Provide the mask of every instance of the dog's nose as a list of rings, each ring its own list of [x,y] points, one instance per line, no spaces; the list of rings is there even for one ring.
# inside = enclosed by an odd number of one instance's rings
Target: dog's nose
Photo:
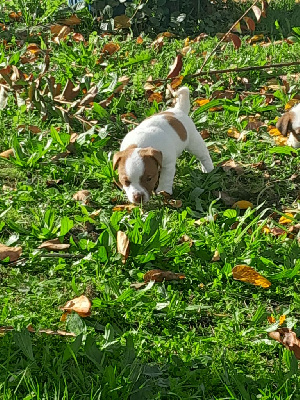
[[[143,194],[139,193],[135,193],[133,196],[133,199],[135,203],[141,203],[141,202],[143,199]]]

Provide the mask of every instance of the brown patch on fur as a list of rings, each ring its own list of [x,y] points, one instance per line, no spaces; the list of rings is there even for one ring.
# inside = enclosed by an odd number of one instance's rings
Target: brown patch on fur
[[[289,132],[291,132],[295,133],[295,132],[292,127],[293,117],[293,113],[291,112],[287,112],[280,118],[279,119],[276,124],[276,128],[281,132],[283,136],[287,136],[288,131]]]
[[[130,145],[130,146],[125,149],[125,150],[117,152],[114,156],[113,159],[113,167],[114,171],[117,167],[118,169],[119,177],[119,181],[122,187],[124,186],[128,186],[127,184],[129,180],[126,174],[125,167],[126,160],[129,158],[137,146],[138,145]]]
[[[139,150],[140,155],[143,160],[145,167],[143,175],[140,178],[140,183],[142,187],[146,189],[150,196],[157,185],[159,178],[159,169],[162,164],[162,155],[161,151],[155,149],[150,147]]]
[[[169,124],[175,131],[178,135],[179,137],[182,141],[186,141],[187,137],[187,132],[183,124],[176,118],[172,112],[166,111],[159,114],[161,115],[166,119]]]

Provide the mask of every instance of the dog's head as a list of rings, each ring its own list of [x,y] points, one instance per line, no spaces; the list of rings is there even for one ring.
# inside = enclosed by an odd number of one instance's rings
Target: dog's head
[[[113,167],[114,169],[118,168],[119,177],[119,181],[125,192],[130,202],[138,204],[139,203],[145,203],[149,201],[150,197],[158,182],[159,178],[159,173],[162,163],[162,152],[151,147],[143,148],[139,148],[135,145],[131,145],[126,149],[115,154],[113,160]]]
[[[296,106],[295,108],[290,111],[285,113],[277,122],[276,127],[282,134],[282,135],[286,136],[289,132],[293,133],[296,137],[300,136],[300,107]]]

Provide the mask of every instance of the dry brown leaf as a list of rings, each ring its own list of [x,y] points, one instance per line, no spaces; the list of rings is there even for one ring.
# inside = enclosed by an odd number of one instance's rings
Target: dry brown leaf
[[[128,238],[125,232],[121,231],[118,231],[117,234],[117,251],[122,257],[122,262],[124,265],[129,255],[129,251],[130,243]]]
[[[53,36],[53,41],[58,44],[61,40],[65,40],[67,36],[71,31],[71,30],[68,26],[56,24],[57,25],[52,25],[50,28],[51,33]]]
[[[232,206],[236,201],[236,199],[235,199],[226,193],[227,192],[221,191],[214,191],[213,194],[217,197],[221,198],[225,205]]]
[[[20,11],[18,12],[13,12],[15,11],[9,13],[9,18],[11,18],[11,19],[16,21],[20,21],[22,17],[22,13]]]
[[[159,51],[162,49],[164,42],[164,36],[161,36],[155,40],[151,45],[151,48],[152,46],[154,50]]]
[[[272,324],[276,322],[276,320],[273,315],[269,316],[268,315],[267,319],[270,324]]]
[[[270,233],[275,236],[277,237],[283,235],[287,233],[284,229],[277,227],[272,227],[274,228],[270,228]]]
[[[238,280],[258,286],[260,286],[264,288],[268,288],[272,284],[266,278],[261,275],[251,267],[246,265],[237,265],[232,269],[233,277],[234,279]]]
[[[184,279],[185,275],[181,273],[175,273],[171,271],[166,271],[158,269],[154,269],[149,271],[144,275],[144,281],[147,282],[151,281],[160,282],[172,280],[177,280]]]
[[[58,238],[55,239],[49,240],[42,243],[38,248],[41,249],[45,249],[49,251],[58,251],[65,250],[69,248],[70,248],[70,244],[62,244]]]
[[[218,250],[215,250],[214,254],[211,261],[215,262],[220,260],[220,255]]]
[[[136,40],[137,45],[138,44],[142,44],[143,43],[143,39],[140,35]]]
[[[177,55],[173,64],[170,68],[170,71],[168,75],[167,74],[167,78],[174,78],[178,76],[179,75],[182,68],[183,64],[182,60],[183,56],[182,54],[177,54]]]
[[[130,284],[130,288],[132,288],[136,290],[138,290],[146,286],[146,282],[138,282]],[[0,332],[1,334],[1,330]]]
[[[79,85],[75,87],[73,83],[69,78],[65,86],[61,95],[60,94],[60,99],[68,101],[70,101],[74,100],[77,95],[79,94],[80,90],[80,85]]]
[[[181,49],[181,54],[185,56],[187,54],[191,51],[191,46],[186,46]]]
[[[3,260],[9,257],[9,261],[12,262],[18,260],[22,253],[22,248],[20,247],[9,247],[5,245],[0,243],[0,260]]]
[[[30,125],[27,126],[24,124],[20,125],[17,128],[23,131],[23,130],[27,129],[33,133],[35,133],[36,134],[41,132],[41,130],[38,126]]]
[[[123,14],[123,15],[116,16],[114,19],[114,25],[115,29],[130,28],[131,24],[130,18],[127,16]]]
[[[171,87],[172,89],[176,89],[179,85],[180,86],[183,80],[184,76],[182,75],[176,78],[171,81]]]
[[[300,358],[300,341],[297,337],[295,332],[288,328],[279,328],[275,331],[271,332],[268,333],[269,337],[277,341],[283,345],[287,349],[294,352],[295,357],[299,360]]]
[[[227,135],[232,138],[239,139],[241,134],[237,129],[238,128],[233,127],[229,129],[228,128]]]
[[[65,19],[58,21],[61,23],[59,24],[70,26],[77,25],[81,23],[81,19],[78,18],[77,15],[74,14],[69,17]]]
[[[111,55],[118,51],[120,48],[119,44],[112,42],[108,42],[110,43],[105,44],[103,48],[102,49],[102,53],[108,54]]]
[[[86,204],[87,203],[89,198],[91,194],[90,191],[86,190],[80,190],[73,195],[73,199],[76,201],[80,201]]]
[[[238,208],[242,210],[242,209],[253,208],[253,204],[250,202],[245,200],[241,200],[239,201],[238,201],[232,205],[232,208]]]
[[[161,93],[155,92],[153,93],[148,97],[148,101],[151,103],[155,101],[158,103],[162,102],[163,98]]]
[[[72,310],[82,317],[86,317],[90,316],[91,312],[91,303],[89,299],[84,295],[81,295],[81,296],[68,301],[61,309],[62,310],[66,313],[71,313]]]
[[[236,175],[240,175],[244,173],[244,170],[242,165],[238,163],[231,159],[230,160],[224,161],[221,163],[217,165],[222,167],[222,168],[225,172],[233,170],[238,174]]]
[[[210,137],[210,134],[208,130],[207,129],[203,129],[200,133],[203,139],[206,139]]]
[[[130,80],[131,79],[127,76],[121,76],[118,80],[119,85],[114,89],[114,92],[115,94],[121,92],[129,82]]]
[[[72,39],[73,41],[78,43],[79,42],[85,42],[85,40],[84,36],[80,33],[77,32],[72,34]]]
[[[14,151],[13,149],[9,149],[5,151],[0,153],[0,157],[8,159],[12,156],[14,156]]]
[[[245,17],[243,18],[246,23],[249,30],[253,32],[255,29],[255,23],[253,19],[249,17]]]
[[[245,129],[248,130],[254,130],[258,131],[261,126],[265,126],[265,124],[263,122],[252,117],[249,117],[249,119]]]
[[[51,157],[51,161],[55,162],[61,159],[67,158],[70,154],[69,150],[64,152],[59,153],[56,155]],[[52,180],[48,180],[50,181],[47,181],[47,186],[48,184],[49,182],[50,184],[50,185],[54,183],[56,181]],[[59,180],[57,181],[61,181],[63,180]]]
[[[169,199],[168,201],[167,199],[165,203],[173,208],[178,208],[182,207],[182,201],[180,200],[173,199]]]

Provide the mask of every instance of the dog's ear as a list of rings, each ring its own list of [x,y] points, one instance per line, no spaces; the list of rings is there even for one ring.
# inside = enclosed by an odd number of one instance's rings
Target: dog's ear
[[[126,157],[130,155],[135,148],[137,148],[137,146],[135,145],[129,145],[125,150],[121,151],[120,151],[116,153],[115,154],[113,158],[113,169],[115,170],[118,166],[119,163],[122,158],[122,157]]]
[[[116,153],[115,152],[113,159],[113,170],[115,170],[117,168],[120,161],[122,157],[122,153],[124,152],[121,151]]]
[[[143,156],[148,156],[154,158],[157,163],[161,168],[162,164],[162,152],[151,147],[147,147],[140,150],[140,154],[143,158]]]
[[[279,119],[276,124],[276,128],[281,132],[283,136],[287,136],[287,134],[288,132],[293,130],[292,125],[293,119],[293,115],[291,112],[287,112],[280,118]]]

